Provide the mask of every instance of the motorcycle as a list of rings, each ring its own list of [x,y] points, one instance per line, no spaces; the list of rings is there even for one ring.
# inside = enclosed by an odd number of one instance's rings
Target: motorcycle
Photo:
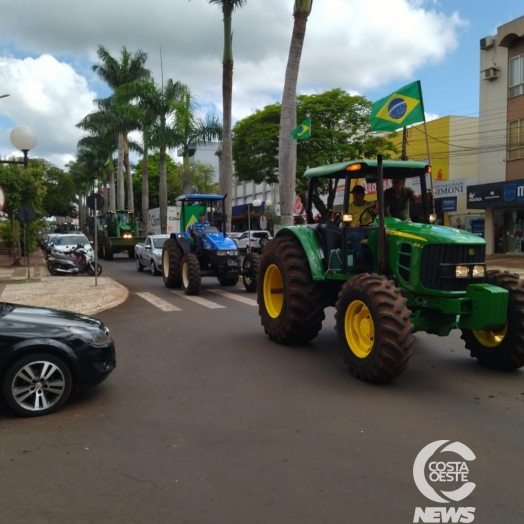
[[[54,252],[47,256],[46,264],[51,275],[54,276],[69,274],[77,275],[78,274],[86,274],[90,276],[95,276],[95,263],[93,259],[87,255],[87,252],[81,243],[77,247],[65,254],[61,254]],[[102,273],[102,269],[101,265],[97,263],[96,266],[96,275],[98,276]]]

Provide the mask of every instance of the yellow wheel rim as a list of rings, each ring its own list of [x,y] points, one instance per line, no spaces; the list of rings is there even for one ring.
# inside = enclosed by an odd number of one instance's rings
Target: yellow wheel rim
[[[344,322],[344,327],[346,340],[353,354],[359,358],[366,358],[370,353],[373,347],[375,340],[375,334],[374,323],[370,312],[365,303],[359,300],[355,300],[350,303],[345,315]]]
[[[283,288],[283,283],[282,276],[279,269],[276,265],[271,264],[267,269],[264,275],[263,286],[263,297],[266,310],[271,318],[276,318],[282,313],[284,299]]]
[[[486,347],[496,347],[501,344],[505,337],[507,332],[507,321],[505,325],[502,329],[497,331],[483,330],[473,330],[473,334],[480,344]]]

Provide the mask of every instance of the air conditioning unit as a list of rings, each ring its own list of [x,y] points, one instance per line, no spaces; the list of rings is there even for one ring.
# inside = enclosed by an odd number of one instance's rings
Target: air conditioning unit
[[[483,71],[483,79],[486,80],[493,80],[499,77],[499,69],[497,68],[492,67],[487,69]]]
[[[486,50],[491,48],[494,47],[494,39],[492,36],[488,36],[483,38],[480,40],[480,49],[482,50]]]

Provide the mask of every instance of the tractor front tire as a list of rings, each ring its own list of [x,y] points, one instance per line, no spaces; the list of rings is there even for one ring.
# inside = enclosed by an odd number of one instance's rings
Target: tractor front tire
[[[201,274],[199,261],[196,255],[191,253],[189,253],[184,255],[182,262],[182,289],[186,295],[199,295],[201,284]]]
[[[180,288],[182,285],[181,269],[182,271],[182,259],[184,254],[182,249],[175,239],[169,237],[163,245],[162,256],[162,276],[165,287],[170,288]]]
[[[485,283],[490,284],[506,289],[509,293],[509,300],[505,326],[498,331],[462,329],[461,337],[465,342],[465,347],[470,350],[471,357],[476,358],[479,364],[486,367],[503,371],[512,371],[524,366],[524,283],[517,274],[495,270],[491,270],[486,273]]]
[[[394,282],[377,274],[364,273],[356,276],[346,282],[339,291],[335,315],[337,336],[342,345],[342,353],[351,373],[357,378],[374,383],[386,383],[398,377],[406,368],[412,353],[411,347],[414,339],[412,334],[413,326],[409,318],[411,313]]]
[[[248,253],[244,258],[242,267],[244,271],[249,273],[243,275],[243,283],[246,291],[252,293],[257,291],[258,276],[260,267],[260,256],[255,253]]]
[[[260,260],[257,288],[257,295],[261,322],[266,333],[272,341],[283,344],[304,344],[315,338],[321,329],[325,315],[324,311],[325,301],[319,285],[313,281],[306,255],[298,239],[294,237],[280,237],[269,241]]]
[[[112,242],[110,238],[106,238],[105,240],[104,247],[104,260],[109,261],[113,260]]]
[[[133,259],[135,256],[135,251],[134,247],[130,249],[128,249],[128,257],[129,259]]]

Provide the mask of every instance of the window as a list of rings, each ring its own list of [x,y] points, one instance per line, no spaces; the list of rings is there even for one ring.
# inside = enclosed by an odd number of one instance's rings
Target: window
[[[509,96],[512,97],[524,94],[524,55],[520,55],[509,60]]]
[[[508,147],[507,160],[513,160],[521,158],[524,158],[524,119],[512,121],[508,123]]]

